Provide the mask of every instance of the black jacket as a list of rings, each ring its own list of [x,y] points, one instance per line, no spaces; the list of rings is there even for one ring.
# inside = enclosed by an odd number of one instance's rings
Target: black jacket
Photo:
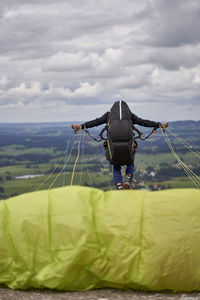
[[[156,122],[148,120],[143,119],[138,117],[134,114],[132,112],[132,119],[133,125],[138,125],[146,127],[151,127],[158,128],[161,124],[160,122]],[[109,112],[106,112],[102,117],[98,118],[95,119],[82,124],[82,128],[90,128],[101,125],[105,123],[106,124],[108,120],[109,114]]]

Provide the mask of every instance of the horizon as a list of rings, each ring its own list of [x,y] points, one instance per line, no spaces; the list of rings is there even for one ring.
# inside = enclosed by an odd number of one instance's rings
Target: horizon
[[[65,123],[70,124],[74,123],[78,124],[82,124],[87,121],[49,121],[37,122],[39,121],[35,122],[1,122],[0,120],[0,125],[3,124],[61,124]],[[191,120],[187,119],[189,120],[178,120],[170,121],[169,124],[171,123],[182,122],[200,122],[200,118],[199,120],[195,120],[189,119]],[[141,125],[135,124],[136,125],[140,126]],[[96,127],[98,127],[97,125]],[[143,125],[142,127],[144,127]]]

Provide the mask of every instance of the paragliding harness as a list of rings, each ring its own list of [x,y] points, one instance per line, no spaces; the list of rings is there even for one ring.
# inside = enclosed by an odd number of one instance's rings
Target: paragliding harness
[[[152,135],[155,130],[155,128],[144,138],[142,133],[135,127],[133,125],[131,117],[131,112],[127,104],[123,101],[118,101],[113,104],[108,116],[107,124],[101,131],[99,135],[99,139],[94,138],[89,132],[87,128],[83,128],[86,133],[94,140],[97,142],[104,140],[104,146],[106,150],[106,157],[112,165],[129,165],[133,163],[135,155],[136,149],[138,146],[136,139],[139,139],[144,141]],[[106,130],[107,132],[107,137],[104,139],[103,135]],[[139,135],[135,136],[135,131]]]

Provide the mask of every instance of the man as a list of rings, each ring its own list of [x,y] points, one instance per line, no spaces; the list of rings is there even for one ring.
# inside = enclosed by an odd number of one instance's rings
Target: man
[[[146,127],[152,127],[156,129],[160,127],[165,128],[169,127],[167,122],[161,123],[143,119],[138,117],[131,112],[126,102],[122,101],[116,101],[113,105],[110,111],[105,113],[102,117],[92,120],[80,125],[76,124],[72,124],[72,129],[73,127],[75,133],[82,129],[90,128],[101,125],[105,123],[107,124],[107,131],[108,135],[107,142],[107,151],[106,156],[109,161],[113,166],[113,176],[115,185],[118,190],[130,189],[134,171],[134,162],[135,150],[133,130],[135,124]],[[123,180],[121,172],[121,166],[126,165],[126,174],[125,179],[123,185]]]

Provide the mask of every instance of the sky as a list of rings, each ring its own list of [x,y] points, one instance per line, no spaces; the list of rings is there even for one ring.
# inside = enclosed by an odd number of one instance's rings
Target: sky
[[[84,121],[93,119],[108,111],[114,102],[120,100],[126,101],[133,113],[142,118],[157,121],[200,120],[200,0],[58,0],[1,0],[0,11],[0,122],[51,122]]]

